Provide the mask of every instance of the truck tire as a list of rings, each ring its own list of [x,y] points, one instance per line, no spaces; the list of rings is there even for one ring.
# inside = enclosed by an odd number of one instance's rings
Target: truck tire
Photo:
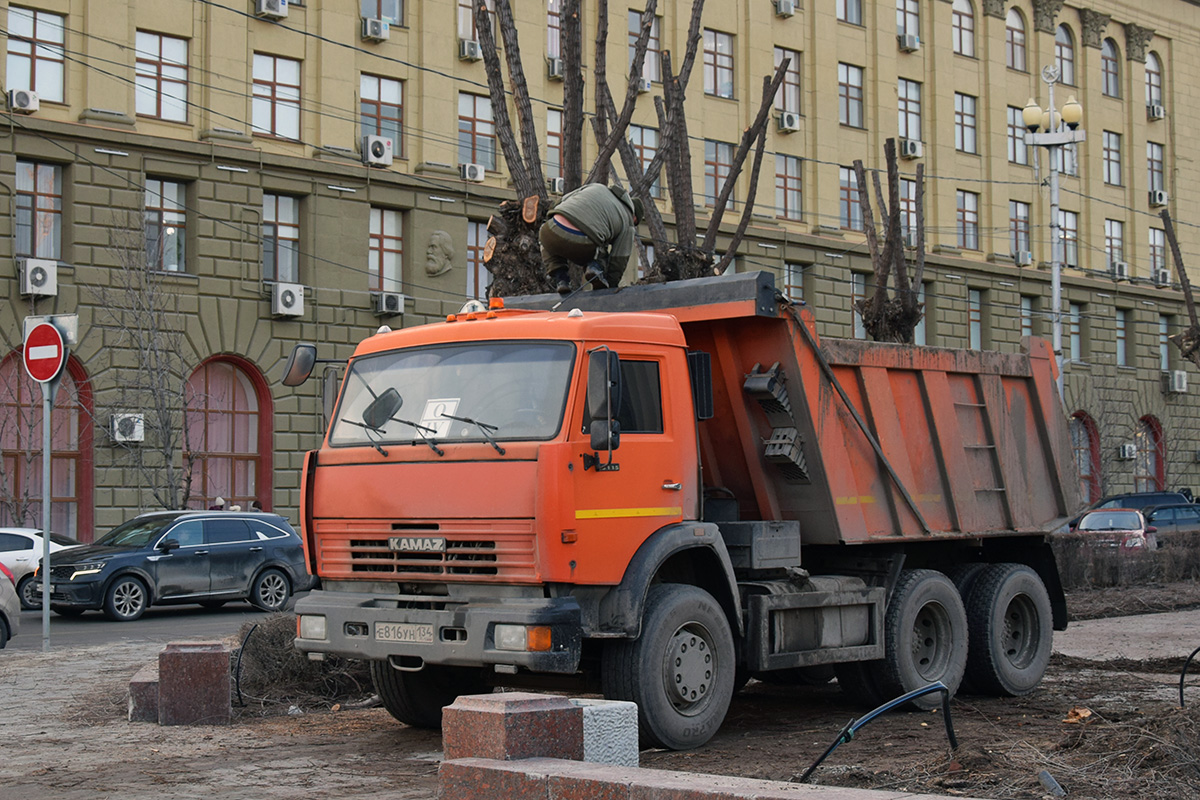
[[[103,611],[106,617],[114,621],[133,621],[141,617],[149,604],[148,588],[137,578],[127,575],[119,577],[109,586],[105,596]]]
[[[680,584],[659,584],[652,587],[647,595],[641,634],[637,640],[608,643],[602,653],[601,678],[605,698],[632,701],[638,704],[640,734],[647,745],[683,751],[708,743],[723,722],[733,693],[736,667],[732,633],[723,609],[709,593],[695,586]]]
[[[952,696],[958,689],[965,671],[969,636],[965,609],[957,588],[947,576],[934,570],[919,569],[903,571],[885,612],[885,655],[879,683],[886,697],[895,697],[937,681],[944,683]],[[911,702],[912,707],[925,710],[939,707],[942,702],[941,694],[929,694]]]
[[[396,670],[386,661],[370,661],[370,670],[374,685],[383,705],[395,719],[409,726],[436,730],[441,728],[443,707],[451,704],[460,695],[491,693],[481,668],[430,666],[416,672]]]
[[[981,691],[1002,696],[1022,696],[1034,690],[1041,681],[1049,662],[1052,649],[1052,612],[1048,593],[1038,574],[1027,565],[1006,563],[989,566],[977,579],[967,600],[967,616],[970,633],[970,644],[967,672],[973,686]]]
[[[946,571],[947,575],[957,588],[965,609],[971,590],[979,576],[990,564],[979,562],[970,562],[955,565]],[[979,692],[978,688],[971,682],[968,650],[968,666],[959,689],[959,693],[975,694]]]

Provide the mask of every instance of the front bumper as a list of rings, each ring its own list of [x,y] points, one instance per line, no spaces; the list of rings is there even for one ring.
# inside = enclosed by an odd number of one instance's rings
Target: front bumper
[[[98,580],[84,581],[54,580],[52,584],[51,599],[51,606],[59,606],[92,609],[100,609],[103,604],[103,581]]]
[[[316,615],[325,617],[326,639],[295,638],[295,646],[300,652],[333,654],[354,659],[389,660],[399,669],[416,670],[428,664],[467,666],[496,665],[522,668],[534,672],[571,674],[578,670],[582,638],[582,615],[575,598],[494,598],[431,602],[429,597],[414,598],[318,590],[297,601],[295,611],[298,616]],[[551,628],[551,649],[539,652],[500,650],[495,647],[494,628],[497,623]],[[432,642],[401,642],[379,639],[380,623],[431,626]],[[408,600],[413,607],[400,608]]]

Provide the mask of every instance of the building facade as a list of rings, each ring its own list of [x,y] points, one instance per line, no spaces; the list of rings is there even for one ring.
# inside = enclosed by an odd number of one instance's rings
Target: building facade
[[[378,327],[434,322],[488,291],[482,256],[489,214],[513,193],[503,167],[469,0],[106,0],[0,2],[8,100],[0,146],[0,182],[10,198],[0,222],[0,448],[0,525],[40,521],[40,396],[21,371],[22,320],[33,315],[78,314],[78,337],[53,419],[53,525],[87,539],[185,485],[190,506],[253,501],[296,518],[303,452],[318,445],[337,370],[294,391],[277,384],[283,362],[295,341],[318,341],[325,357],[342,358]],[[1200,6],[1190,0],[1069,4],[1056,0],[740,0],[709,5],[687,107],[700,227],[743,129],[755,115],[762,78],[786,57],[791,65],[775,105],[752,221],[733,268],[773,271],[784,292],[813,306],[823,336],[862,336],[850,305],[873,284],[852,169],[854,159],[880,169],[885,139],[900,139],[903,219],[915,227],[915,166],[925,164],[926,316],[918,338],[929,345],[1017,350],[1023,335],[1050,335],[1049,154],[1025,147],[1020,112],[1031,96],[1046,106],[1045,64],[1058,67],[1057,105],[1073,95],[1083,106],[1087,142],[1061,153],[1065,385],[1084,493],[1200,485],[1200,411],[1185,386],[1189,368],[1166,339],[1188,324],[1157,212],[1171,210],[1186,263],[1199,258],[1200,188],[1185,171],[1200,158],[1200,143],[1183,136],[1200,112],[1188,76],[1200,68]],[[560,175],[562,142],[559,1],[513,3],[547,177]],[[690,3],[660,3],[630,138],[647,162],[659,143],[652,98],[662,92],[660,52],[684,53]],[[641,9],[610,2],[605,55],[619,95]],[[584,0],[584,65],[595,63],[596,4]],[[733,199],[744,204],[750,181],[742,175]],[[585,129],[584,164],[597,148]],[[659,201],[670,226],[673,212],[663,190]]]

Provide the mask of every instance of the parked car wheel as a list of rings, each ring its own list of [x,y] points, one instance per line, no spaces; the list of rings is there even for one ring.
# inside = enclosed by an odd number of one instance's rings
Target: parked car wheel
[[[268,569],[261,573],[254,582],[251,595],[251,602],[256,606],[266,611],[278,611],[283,609],[290,595],[290,587],[287,577],[277,569]]]
[[[103,610],[108,618],[115,621],[132,621],[141,617],[148,605],[148,596],[147,589],[140,580],[131,576],[125,576],[117,579],[108,589]]]
[[[31,573],[21,579],[17,588],[19,599],[23,610],[35,610],[42,608],[42,601],[41,582]]]

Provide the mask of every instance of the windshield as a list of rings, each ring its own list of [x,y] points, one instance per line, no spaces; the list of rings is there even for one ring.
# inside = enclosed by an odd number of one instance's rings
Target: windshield
[[[477,342],[406,349],[358,358],[352,363],[347,374],[339,407],[330,429],[329,442],[332,446],[371,445],[406,443],[421,444],[422,438],[440,443],[552,438],[560,429],[575,352],[573,343],[523,341],[519,342]]]
[[[134,519],[117,527],[101,538],[95,541],[94,544],[108,546],[144,546],[156,540],[162,531],[175,520],[175,516],[158,516],[148,519]]]
[[[1131,511],[1101,511],[1087,514],[1081,519],[1078,529],[1083,530],[1101,531],[1110,530],[1137,530],[1142,528],[1138,513]]]

